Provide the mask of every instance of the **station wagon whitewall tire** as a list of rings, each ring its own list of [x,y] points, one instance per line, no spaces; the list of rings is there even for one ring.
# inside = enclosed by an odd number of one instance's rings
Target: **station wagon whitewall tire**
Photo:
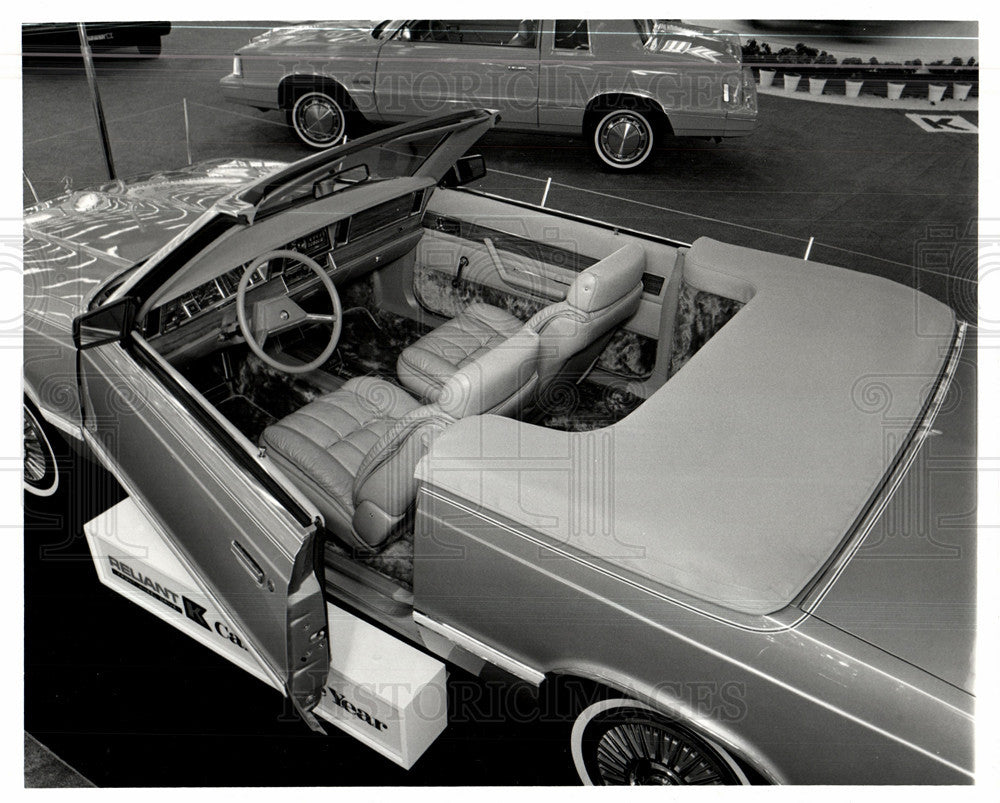
[[[579,776],[585,785],[740,785],[749,783],[747,776],[723,748],[684,725],[637,701],[620,698],[601,701],[586,708],[576,719],[571,734],[571,752]]]
[[[648,111],[625,109],[617,109],[608,112],[599,119],[593,130],[593,144],[596,155],[607,166],[615,170],[626,171],[635,169],[647,161],[652,152],[655,138],[655,127]]]
[[[344,106],[330,94],[322,91],[309,91],[298,97],[290,113],[290,122],[299,138],[306,144],[314,148],[323,149],[340,143],[346,135],[347,118]]]
[[[43,497],[50,496],[56,492],[59,482],[59,472],[54,450],[48,434],[40,416],[25,402],[23,406],[24,428],[23,453],[23,481],[25,490],[33,495]]]

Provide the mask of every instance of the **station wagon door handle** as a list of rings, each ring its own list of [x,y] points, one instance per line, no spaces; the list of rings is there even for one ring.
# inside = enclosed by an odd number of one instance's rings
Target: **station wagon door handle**
[[[529,67],[521,65],[514,65],[510,64],[505,68],[509,71],[527,71]]]

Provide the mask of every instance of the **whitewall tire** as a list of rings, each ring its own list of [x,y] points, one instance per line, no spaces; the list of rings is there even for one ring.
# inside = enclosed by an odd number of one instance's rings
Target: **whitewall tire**
[[[48,433],[42,419],[28,404],[24,402],[23,407],[24,428],[23,451],[23,483],[25,491],[35,496],[46,497],[55,493],[59,484],[59,472],[54,450]]]
[[[723,748],[686,725],[671,718],[640,702],[623,698],[599,701],[581,712],[574,723],[571,735],[571,751],[578,775],[585,785],[743,785],[749,783],[746,775],[736,762]]]
[[[309,91],[298,97],[289,115],[291,124],[300,140],[311,147],[321,149],[336,145],[343,141],[347,132],[347,114],[343,104],[331,95],[323,91]]]
[[[655,141],[655,129],[650,113],[643,110],[617,109],[608,112],[599,118],[593,130],[593,145],[595,153],[600,161],[609,168],[619,171],[627,171],[636,169],[646,162],[652,153]]]

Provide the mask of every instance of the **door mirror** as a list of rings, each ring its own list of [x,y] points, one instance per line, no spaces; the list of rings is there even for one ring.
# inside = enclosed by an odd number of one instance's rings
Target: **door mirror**
[[[442,181],[442,186],[449,187],[461,186],[482,178],[487,175],[484,156],[477,154],[460,157],[445,175]]]
[[[123,343],[135,320],[136,302],[133,297],[125,297],[78,316],[73,323],[73,336],[76,347],[81,350],[117,341]]]

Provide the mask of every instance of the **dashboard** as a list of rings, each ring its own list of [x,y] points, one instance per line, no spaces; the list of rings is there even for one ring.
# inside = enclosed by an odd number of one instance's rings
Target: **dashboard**
[[[310,257],[328,270],[335,279],[350,278],[357,274],[357,270],[341,271],[353,262],[364,261],[364,256],[375,254],[371,268],[376,267],[382,258],[377,252],[409,232],[419,232],[426,191],[419,190],[373,206],[299,237],[279,247],[280,250],[292,250]],[[210,313],[218,311],[235,298],[240,281],[250,262],[234,267],[152,310],[147,317],[145,325],[146,336],[167,335],[191,324],[208,318]],[[252,288],[273,281],[282,281],[286,294],[303,289],[318,281],[314,273],[302,263],[291,260],[276,259],[259,266],[248,283]]]

